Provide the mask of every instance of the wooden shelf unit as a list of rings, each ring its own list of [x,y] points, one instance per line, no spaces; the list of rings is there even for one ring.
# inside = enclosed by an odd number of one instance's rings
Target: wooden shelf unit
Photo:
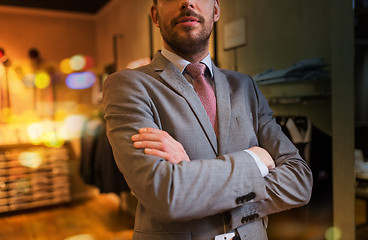
[[[71,200],[70,185],[69,154],[67,148],[52,148],[44,146],[18,145],[10,146],[0,147],[0,213],[51,205],[68,202]]]

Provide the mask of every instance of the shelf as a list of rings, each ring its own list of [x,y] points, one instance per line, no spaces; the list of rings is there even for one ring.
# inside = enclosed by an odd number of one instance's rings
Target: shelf
[[[65,147],[59,148],[52,148],[41,146],[14,145],[10,147],[0,147],[0,212],[7,212],[44,206],[68,202],[71,200],[70,190],[69,155],[68,151]]]
[[[276,79],[271,79],[256,81],[257,85],[260,86],[276,85],[285,84],[306,84],[304,83],[310,84],[324,82],[330,82],[330,79],[326,78],[313,78],[305,79],[287,78],[274,78]]]
[[[270,105],[283,104],[305,104],[312,101],[327,101],[331,99],[331,95],[329,94],[317,94],[313,95],[295,96],[281,97],[277,97],[267,98],[268,101]]]
[[[323,79],[321,80],[317,80],[286,82],[278,83],[263,85],[259,85],[259,87],[267,99],[269,100],[270,104],[298,104],[303,103],[307,101],[320,100],[331,100],[331,85],[329,80]]]

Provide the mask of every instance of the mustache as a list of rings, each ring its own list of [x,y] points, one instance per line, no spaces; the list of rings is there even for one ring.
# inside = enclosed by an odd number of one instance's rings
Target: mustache
[[[200,22],[204,22],[205,21],[204,17],[198,14],[192,10],[188,9],[190,10],[187,10],[183,11],[183,12],[173,19],[172,19],[171,23],[172,25],[176,25],[178,23],[181,18],[186,17],[193,17],[197,18]]]

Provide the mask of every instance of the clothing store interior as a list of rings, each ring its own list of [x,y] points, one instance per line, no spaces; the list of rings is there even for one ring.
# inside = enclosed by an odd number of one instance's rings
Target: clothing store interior
[[[0,240],[125,240],[132,239],[137,200],[116,165],[107,136],[102,103],[102,86],[108,75],[125,68],[135,68],[149,63],[162,44],[160,32],[150,19],[151,0],[66,0],[60,1],[0,0],[0,227]],[[368,0],[304,1],[282,0],[265,1],[251,0],[221,0],[221,19],[216,24],[211,39],[210,52],[212,60],[218,67],[250,74],[269,102],[277,121],[286,135],[295,144],[313,172],[313,190],[310,202],[305,206],[270,215],[267,232],[269,240],[367,239],[368,233]]]

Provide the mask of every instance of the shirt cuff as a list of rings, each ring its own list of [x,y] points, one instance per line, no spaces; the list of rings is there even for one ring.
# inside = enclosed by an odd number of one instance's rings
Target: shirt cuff
[[[248,153],[252,156],[256,163],[263,177],[267,176],[269,172],[268,168],[264,162],[253,152],[249,150],[243,150]]]

